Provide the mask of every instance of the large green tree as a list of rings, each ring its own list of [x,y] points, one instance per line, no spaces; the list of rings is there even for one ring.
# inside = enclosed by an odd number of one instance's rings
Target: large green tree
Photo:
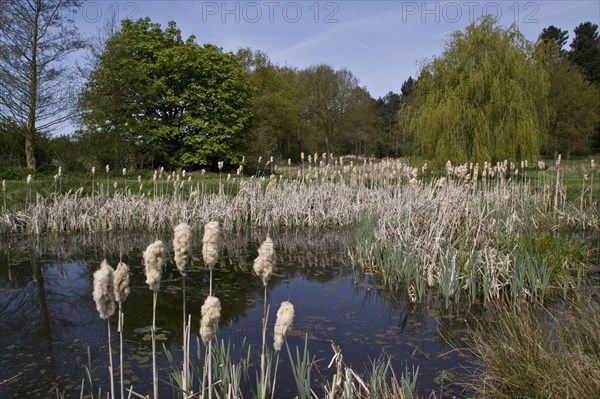
[[[121,141],[136,146],[151,156],[155,163],[177,166],[192,166],[214,164],[219,160],[237,164],[241,158],[241,143],[251,117],[250,104],[252,89],[248,81],[248,77],[238,57],[210,44],[199,46],[193,36],[184,40],[174,22],[170,22],[165,30],[147,18],[134,21],[124,20],[120,31],[107,41],[97,67],[92,73],[81,103],[85,111],[83,119],[87,126],[86,132],[90,135],[111,135]]]
[[[0,119],[10,119],[10,124],[15,124],[19,132],[23,135],[27,167],[36,170],[36,160],[34,145],[40,132],[49,131],[72,116],[69,99],[74,98],[73,77],[63,62],[69,54],[83,47],[83,43],[70,17],[80,5],[80,0],[1,0],[0,5]]]
[[[265,53],[248,49],[239,49],[238,54],[250,75],[250,81],[255,90],[252,102],[252,111],[253,115],[250,132],[247,138],[248,154],[254,157],[272,155],[285,159],[289,158],[299,159],[301,151],[305,151],[305,124],[302,123],[301,116],[302,105],[297,70],[287,67],[283,67],[273,64]]]
[[[448,160],[455,162],[486,161],[537,159],[545,130],[547,117],[546,102],[548,87],[548,80],[542,65],[534,59],[534,46],[523,38],[515,26],[507,30],[501,28],[494,19],[487,17],[469,25],[464,32],[456,32],[451,35],[441,56],[435,58],[423,67],[413,93],[414,101],[404,105],[400,113],[401,122],[415,137],[420,153],[426,158],[441,164]]]
[[[591,22],[586,22],[579,25],[574,29],[575,35],[571,44],[570,59],[576,64],[581,67],[591,81],[600,84],[600,38],[598,30],[598,25]]]
[[[310,67],[300,72],[300,84],[302,88],[303,106],[303,115],[318,132],[322,141],[323,147],[317,151],[329,153],[340,150],[340,124],[350,102],[354,89],[358,87],[358,80],[348,69],[335,70],[329,65],[322,64]]]
[[[551,24],[549,27],[543,29],[539,37],[539,40],[551,43],[556,46],[558,52],[563,56],[566,54],[564,47],[568,39],[568,31],[558,28]]]
[[[594,134],[600,121],[600,91],[597,85],[587,80],[579,68],[568,61],[558,61],[548,66],[547,70],[550,78],[550,88],[548,98],[549,117],[548,126],[548,134],[546,151],[551,154],[561,153],[568,158],[573,153],[585,154],[590,152]]]

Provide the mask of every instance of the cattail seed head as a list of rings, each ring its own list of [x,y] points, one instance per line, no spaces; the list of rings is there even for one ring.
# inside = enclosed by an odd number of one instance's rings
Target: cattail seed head
[[[290,330],[293,322],[294,316],[294,307],[292,303],[288,301],[281,302],[281,304],[279,309],[277,313],[277,317],[276,322],[274,329],[274,342],[273,346],[276,351],[280,351],[285,337]]]
[[[114,289],[115,301],[122,304],[126,300],[128,296],[130,291],[129,284],[129,269],[127,265],[123,262],[119,262],[116,269],[113,274]]]
[[[105,166],[106,173],[107,171],[107,174],[110,170],[110,168],[108,164]]]
[[[149,286],[150,290],[157,292],[160,287],[162,267],[166,260],[166,249],[162,241],[156,240],[155,242],[149,245],[143,253],[146,277],[146,282]]]
[[[95,166],[93,167],[92,167],[91,171],[92,175],[95,175],[96,170]]]
[[[218,260],[219,253],[220,235],[219,223],[216,221],[211,221],[205,225],[204,230],[203,245],[202,252],[204,261],[206,265],[210,268],[214,267]]]
[[[113,315],[115,311],[115,301],[113,285],[113,268],[103,259],[99,269],[94,272],[93,293],[93,298],[100,316],[102,319],[106,319]]]
[[[274,244],[271,238],[268,236],[258,249],[258,257],[254,260],[253,269],[255,273],[262,281],[265,286],[267,284],[276,268],[275,269],[276,255],[274,249]]]
[[[191,256],[192,238],[192,231],[190,226],[184,222],[175,227],[174,233],[173,245],[175,254],[174,258],[177,268],[183,276],[187,275],[185,269]]]
[[[27,184],[31,184],[32,180],[32,176],[30,173],[27,177]]]
[[[221,305],[219,299],[213,296],[208,296],[201,308],[201,319],[200,334],[205,346],[215,336],[221,314]]]

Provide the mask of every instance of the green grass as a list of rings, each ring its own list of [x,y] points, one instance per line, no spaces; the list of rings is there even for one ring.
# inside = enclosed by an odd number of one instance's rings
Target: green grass
[[[127,172],[127,176],[123,176],[122,172],[112,171],[108,173],[96,171],[95,175],[81,172],[63,172],[62,178],[54,180],[54,175],[41,173],[33,174],[31,184],[27,184],[27,175],[21,179],[5,179],[6,190],[2,192],[2,197],[0,201],[0,207],[6,203],[6,207],[11,210],[23,210],[30,201],[35,202],[37,196],[48,198],[54,195],[81,190],[83,196],[102,192],[113,196],[115,192],[137,194],[154,195],[153,169]],[[240,184],[227,181],[227,174],[209,173],[203,174],[199,171],[186,174],[184,179],[180,174],[180,179],[185,180],[183,191],[184,198],[189,194],[189,177],[194,188],[204,186],[204,194],[213,194],[218,192],[220,177],[226,194],[236,195]],[[159,196],[171,197],[174,193],[173,180],[168,181],[166,171],[161,180],[159,177],[156,181],[157,192]],[[138,175],[141,179],[141,189],[138,180]]]

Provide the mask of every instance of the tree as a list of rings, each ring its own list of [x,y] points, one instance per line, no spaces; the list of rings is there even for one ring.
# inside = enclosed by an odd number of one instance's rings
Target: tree
[[[600,122],[600,91],[597,85],[587,80],[585,76],[578,67],[566,60],[555,62],[547,67],[550,80],[550,88],[548,96],[549,115],[548,128],[548,137],[546,151],[553,155],[563,153],[567,158],[573,153],[590,153],[593,135]]]
[[[517,162],[526,159],[532,160],[537,159],[545,130],[547,117],[546,106],[548,83],[546,75],[541,64],[534,59],[534,48],[519,32],[515,26],[507,30],[501,29],[493,18],[486,17],[469,25],[464,32],[455,32],[451,36],[442,55],[424,66],[414,89],[414,101],[404,105],[400,113],[400,121],[415,137],[419,152],[425,157],[440,165],[447,161],[462,162],[475,161],[481,163],[488,161],[494,162],[506,159]]]
[[[416,80],[411,77],[413,76],[409,76],[409,78],[403,82],[402,86],[401,87],[401,93],[404,100],[406,100],[412,95],[416,81]]]
[[[72,116],[65,109],[73,95],[69,82],[73,80],[67,68],[61,63],[67,55],[83,47],[83,43],[69,15],[72,15],[80,4],[80,0],[3,0],[0,4],[0,109],[3,118],[10,117],[13,122],[17,124],[24,137],[27,168],[36,169],[36,159],[34,151],[34,141],[39,132],[51,129]]]
[[[101,56],[98,66],[93,72],[81,102],[87,127],[85,135],[111,135],[148,153],[156,163],[174,166],[193,166],[213,164],[220,160],[230,163],[237,163],[241,158],[240,141],[246,132],[251,115],[249,108],[252,90],[238,57],[210,44],[199,46],[193,36],[184,41],[174,22],[170,22],[164,32],[159,25],[147,18],[134,21],[124,20],[120,31],[106,42],[106,49]]]
[[[345,154],[368,155],[372,155],[376,149],[376,144],[377,126],[379,121],[378,114],[378,109],[375,101],[365,88],[357,86],[353,89],[349,99],[348,104],[341,119],[339,128],[341,139],[338,150]]]
[[[570,45],[571,49],[570,58],[576,65],[580,66],[590,80],[600,85],[600,37],[598,33],[598,25],[590,22],[586,22],[579,25],[574,29],[575,37]]]
[[[304,140],[307,136],[301,136],[300,132],[307,133],[301,121],[302,104],[297,70],[287,67],[282,67],[272,64],[267,54],[259,51],[253,52],[249,49],[239,49],[238,54],[250,75],[250,81],[254,89],[254,95],[252,101],[252,112],[253,116],[246,147],[253,157],[272,155],[287,159],[299,159],[301,153],[304,149]]]
[[[304,116],[317,130],[323,138],[325,152],[330,153],[339,149],[340,133],[339,125],[348,105],[353,91],[358,85],[358,81],[349,70],[343,69],[336,71],[328,65],[324,64],[310,67],[300,72],[300,84],[302,89]]]
[[[556,47],[561,56],[565,56],[566,52],[563,48],[566,43],[568,39],[568,31],[560,29],[551,24],[548,28],[544,28],[538,39],[545,42],[553,43]]]
[[[395,156],[399,155],[399,131],[397,114],[401,104],[401,97],[399,94],[391,92],[376,100],[376,105],[379,113],[381,134],[379,140],[378,147],[378,156]]]

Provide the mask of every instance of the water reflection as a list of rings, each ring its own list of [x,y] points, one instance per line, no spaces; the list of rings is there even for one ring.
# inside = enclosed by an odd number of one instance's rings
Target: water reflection
[[[132,291],[125,305],[125,379],[140,392],[151,392],[151,358],[150,333],[152,296],[145,283],[141,254],[146,245],[158,237],[170,244],[172,239],[167,233],[161,236],[104,234],[3,240],[0,249],[0,383],[0,397],[55,397],[55,389],[65,390],[77,398],[89,352],[95,382],[108,388],[106,333],[106,324],[99,318],[91,297],[93,272],[105,256],[113,266],[121,259],[130,266]],[[330,341],[334,340],[342,349],[346,363],[360,370],[384,352],[390,356],[398,372],[406,365],[420,365],[419,385],[421,393],[430,393],[432,389],[440,389],[432,382],[439,372],[469,363],[455,352],[440,356],[452,350],[447,340],[460,341],[460,333],[466,328],[465,317],[457,310],[445,311],[434,295],[426,305],[408,305],[402,293],[383,288],[373,276],[354,273],[344,260],[353,236],[347,231],[282,230],[271,232],[278,255],[278,272],[268,285],[272,325],[278,304],[289,298],[296,307],[294,331],[288,339],[290,346],[302,345],[305,335],[310,340],[310,352],[320,361],[315,379],[329,378],[331,371],[326,369],[332,354]],[[252,345],[260,341],[260,326],[262,314],[262,285],[252,273],[252,262],[266,231],[248,230],[225,233],[221,257],[213,276],[216,295],[221,298],[222,310],[219,337],[241,346],[244,338]],[[163,276],[157,310],[158,339],[178,357],[181,343],[181,278],[171,261]],[[202,260],[196,259],[190,268],[187,284],[187,309],[193,320],[192,333],[197,336],[201,305],[208,292],[208,272],[202,268]],[[286,356],[282,356],[278,397],[290,397],[293,381]],[[167,380],[168,362],[162,352],[159,361],[160,375]],[[194,254],[200,259],[201,233],[196,232]],[[169,397],[170,391],[164,382],[160,389]]]

